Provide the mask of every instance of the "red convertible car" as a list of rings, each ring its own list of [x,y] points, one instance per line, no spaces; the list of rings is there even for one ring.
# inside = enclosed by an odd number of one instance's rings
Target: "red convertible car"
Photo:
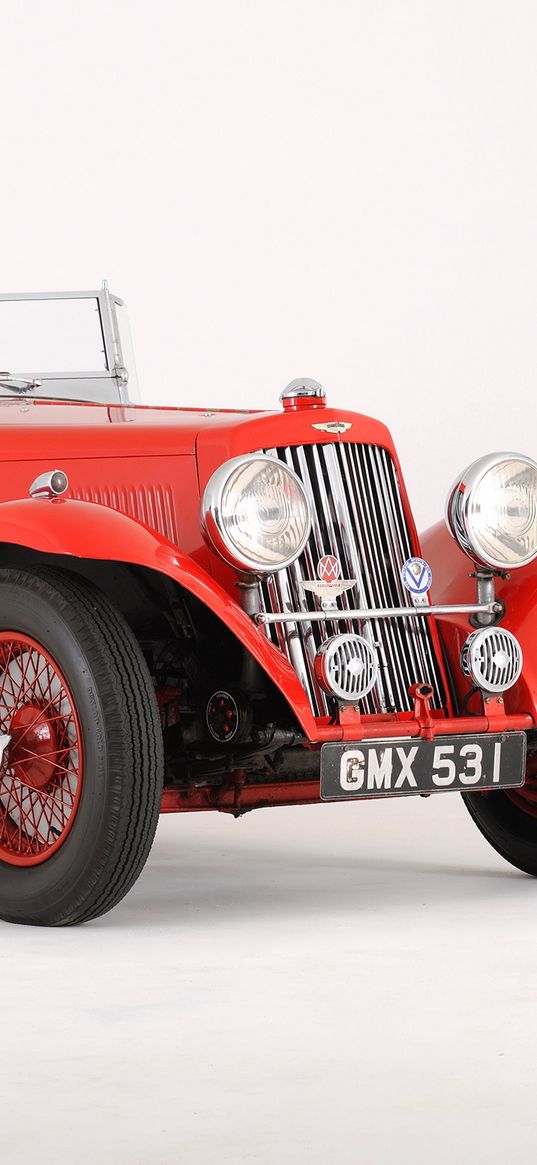
[[[503,451],[481,458],[458,477],[447,499],[447,519],[418,539],[393,441],[383,423],[328,403],[321,385],[305,378],[290,383],[273,412],[139,406],[123,303],[105,288],[98,292],[0,297],[0,690],[0,917],[15,922],[62,926],[93,919],[121,900],[144,868],[160,812],[221,810],[238,816],[256,807],[459,791],[483,835],[516,867],[537,875],[536,654],[537,464],[527,456]]]

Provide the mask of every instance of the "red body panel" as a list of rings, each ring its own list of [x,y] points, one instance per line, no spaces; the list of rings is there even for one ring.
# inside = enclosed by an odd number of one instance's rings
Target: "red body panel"
[[[414,550],[421,552],[393,442],[386,426],[371,418],[318,404],[278,413],[216,412],[12,400],[0,402],[0,460],[5,466],[0,478],[0,541],[26,546],[42,552],[138,564],[168,575],[206,604],[230,628],[283,693],[311,744],[331,740],[420,734],[424,727],[409,714],[363,718],[348,716],[340,724],[314,718],[309,701],[291,665],[242,610],[236,599],[237,575],[204,545],[199,520],[200,494],[216,466],[236,455],[279,446],[340,441],[380,444],[388,450],[395,461]],[[473,597],[473,587],[465,578],[469,565],[448,535],[429,534],[423,547],[435,570],[436,599],[458,602]],[[29,485],[37,475],[55,467],[66,471],[70,483],[69,498],[55,502],[28,499]],[[529,608],[536,582],[528,569],[517,591],[517,619],[505,624],[528,638],[533,626]],[[443,634],[459,688],[463,683],[456,657],[460,641],[469,631],[465,620],[443,622]],[[530,660],[525,677],[510,700],[510,710],[523,714],[535,711],[535,698],[528,699],[527,688],[536,691]],[[488,731],[489,721],[451,719],[438,715],[432,732]],[[351,427],[340,437],[320,430],[317,424],[344,420]],[[439,659],[441,647],[434,631]]]
[[[200,430],[196,444],[200,490],[202,494],[209,479],[218,466],[238,455],[281,446],[307,444],[314,442],[318,444],[340,441],[356,441],[379,444],[390,451],[397,463],[396,454],[390,434],[383,424],[366,416],[324,406],[318,406],[300,410],[265,414],[253,414],[240,418],[221,415],[217,428],[207,427]],[[237,576],[224,562],[211,554],[211,570],[225,588],[233,587]],[[331,421],[341,421],[349,423],[352,427],[341,437],[312,428],[316,423],[327,423]]]
[[[54,402],[0,401],[0,460],[5,468],[0,477],[0,541],[17,543],[45,552],[136,563],[169,575],[208,605],[235,633],[284,694],[309,740],[338,739],[349,730],[314,719],[305,693],[289,663],[244,613],[235,599],[237,577],[203,542],[200,525],[200,494],[215,468],[233,455],[281,445],[346,440],[376,443],[388,448],[400,470],[390,433],[382,423],[358,414],[321,405],[276,413],[261,413],[89,405]],[[70,479],[69,499],[58,504],[27,499],[29,486],[37,475],[53,468],[63,469]],[[341,438],[312,426],[344,420],[352,427]],[[420,546],[400,477],[408,518],[416,551]]]
[[[517,684],[504,694],[505,706],[509,713],[528,712],[537,722],[537,654],[535,650],[537,643],[537,566],[533,563],[523,568],[512,570],[509,579],[496,579],[496,596],[505,603],[505,614],[500,624],[511,631],[521,643],[524,660],[522,675]],[[472,562],[462,551],[449,533],[445,524],[441,522],[427,530],[422,537],[422,549],[433,570],[432,600],[438,603],[457,603],[475,601],[475,582],[470,576],[474,568]],[[438,626],[450,666],[451,675],[459,700],[463,699],[470,688],[461,671],[460,654],[463,643],[473,629],[467,617],[460,615],[438,618]]]
[[[304,692],[293,669],[279,651],[273,647],[234,600],[191,558],[156,533],[131,518],[106,507],[84,502],[59,499],[53,502],[27,499],[22,501],[8,502],[0,506],[0,539],[5,542],[20,544],[45,553],[73,555],[81,558],[116,561],[144,566],[169,576],[187,589],[215,612],[238,637],[286,696],[293,707],[305,731],[315,739],[315,722]]]

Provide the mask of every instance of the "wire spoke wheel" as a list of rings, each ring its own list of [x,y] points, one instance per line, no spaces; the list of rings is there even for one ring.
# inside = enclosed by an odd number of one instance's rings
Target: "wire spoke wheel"
[[[3,630],[0,634],[0,733],[6,742],[0,773],[0,859],[13,865],[30,866],[44,862],[61,847],[74,822],[80,800],[83,776],[83,761],[81,735],[74,700],[69,687],[56,662],[44,647],[28,636]]]
[[[164,768],[163,736],[153,680],[139,644],[131,628],[109,599],[89,581],[58,569],[45,567],[38,573],[7,568],[0,569],[0,690],[0,918],[13,922],[44,926],[69,926],[95,919],[120,902],[143,870],[155,833],[162,796]]]

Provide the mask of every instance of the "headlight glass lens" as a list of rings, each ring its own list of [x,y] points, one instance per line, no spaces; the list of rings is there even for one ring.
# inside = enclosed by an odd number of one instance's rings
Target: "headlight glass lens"
[[[267,573],[285,567],[300,554],[309,535],[311,524],[310,508],[303,484],[294,472],[277,460],[266,455],[235,459],[220,468],[210,481],[204,496],[203,508],[205,528],[212,542],[224,557],[239,568]]]
[[[537,556],[537,465],[529,458],[507,454],[483,459],[470,467],[452,495],[451,514],[451,527],[466,551],[487,565],[500,569],[511,569],[528,564]]]

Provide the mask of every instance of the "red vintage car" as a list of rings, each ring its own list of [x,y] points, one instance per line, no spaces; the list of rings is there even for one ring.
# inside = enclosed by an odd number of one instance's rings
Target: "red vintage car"
[[[0,435],[0,916],[8,921],[62,926],[96,918],[120,901],[138,877],[150,850],[160,812],[221,810],[238,816],[256,807],[460,791],[479,829],[502,855],[525,872],[537,874],[536,696],[537,464],[527,456],[504,452],[481,458],[458,478],[448,497],[447,519],[418,540],[393,440],[381,422],[329,405],[319,383],[306,379],[291,382],[274,412],[138,406],[123,304],[104,287],[100,292],[0,297]]]

